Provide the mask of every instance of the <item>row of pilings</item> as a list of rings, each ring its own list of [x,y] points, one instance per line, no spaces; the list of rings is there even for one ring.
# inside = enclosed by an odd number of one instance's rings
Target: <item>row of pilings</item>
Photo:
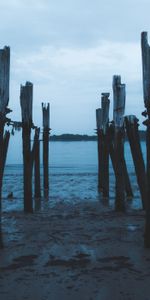
[[[109,159],[111,160],[115,176],[116,184],[115,207],[117,211],[125,211],[125,198],[133,198],[133,193],[124,153],[124,145],[125,135],[128,139],[133,159],[138,184],[141,196],[143,209],[145,208],[146,202],[146,177],[145,166],[140,142],[140,138],[138,128],[138,119],[133,115],[123,117],[125,108],[125,85],[122,85],[120,76],[114,76],[113,80],[114,102],[114,114],[113,121],[109,123],[109,106],[110,102],[108,93],[102,93],[101,106],[102,108],[96,110],[98,145],[98,188],[102,193],[103,197],[109,198]],[[121,95],[117,89],[121,90],[123,86],[124,93],[122,89]],[[116,97],[119,97],[122,96],[122,102]]]
[[[96,109],[98,144],[98,188],[105,198],[109,198],[109,158],[111,159],[114,171],[116,181],[115,186],[115,210],[125,212],[125,203],[126,197],[133,198],[133,193],[124,153],[124,144],[125,134],[127,135],[129,142],[134,163],[138,183],[141,196],[142,205],[146,212],[145,225],[145,232],[144,236],[145,246],[150,248],[150,47],[147,40],[147,33],[143,32],[141,36],[142,55],[143,77],[144,105],[146,109],[143,114],[146,118],[145,124],[147,129],[146,139],[147,153],[147,159],[146,168],[142,153],[138,129],[138,119],[133,115],[125,116],[125,111],[126,89],[125,84],[121,84],[121,76],[117,75],[113,76],[113,121],[109,122],[109,108],[110,102],[109,97],[109,93],[102,93],[101,108]],[[9,84],[10,62],[10,48],[6,47],[0,50],[0,209],[1,211],[2,187],[3,177],[8,147],[10,138],[10,134],[9,130],[5,130],[5,125],[11,126],[22,129],[23,160],[24,194],[24,211],[27,213],[32,213],[34,209],[33,203],[33,199],[40,199],[41,195],[40,168],[40,128],[34,125],[32,116],[33,96],[33,84],[29,82],[21,86],[20,95],[21,112],[22,118],[21,122],[14,121],[6,116],[11,111],[8,107],[9,101]],[[49,176],[48,172],[49,160],[49,136],[50,132],[49,115],[49,104],[42,104],[43,120],[43,129],[42,133],[43,149],[43,194],[45,198],[48,197],[49,183]],[[1,224],[0,219],[0,247],[3,247]],[[32,184],[33,170],[34,168],[34,189],[35,197],[33,197]],[[35,130],[33,146],[31,140],[31,132]]]
[[[147,32],[142,32],[141,37],[142,60],[143,76],[143,87],[144,103],[146,110],[141,114],[147,119],[143,123],[146,127],[146,149],[147,147],[146,167],[144,160],[141,147],[139,132],[139,121],[135,115],[125,115],[126,91],[126,85],[121,83],[121,75],[114,75],[112,84],[113,94],[113,119],[110,123],[109,119],[110,93],[102,93],[101,98],[101,107],[96,110],[96,116],[98,143],[98,189],[104,198],[109,198],[109,160],[111,160],[115,177],[115,210],[123,213],[126,209],[126,198],[132,198],[134,197],[126,162],[125,159],[124,146],[125,138],[127,138],[129,143],[133,160],[143,208],[146,212],[145,224],[144,241],[145,247],[150,248],[150,47],[147,38]]]
[[[33,110],[33,84],[30,82],[26,82],[26,85],[21,85],[20,92],[20,101],[22,121],[14,121],[7,117],[7,114],[12,111],[8,108],[9,102],[9,90],[10,68],[10,47],[4,47],[4,49],[0,49],[0,249],[3,245],[1,222],[2,202],[2,188],[4,172],[6,160],[10,137],[10,128],[14,130],[18,130],[22,129],[22,141],[23,163],[23,173],[24,199],[23,197],[24,211],[26,213],[32,213],[35,206],[40,206],[40,202],[42,193],[41,191],[42,189],[44,198],[48,198],[49,184],[49,147],[50,125],[50,105],[42,103],[43,126],[42,130],[37,126],[33,122],[32,112]],[[43,143],[43,185],[41,190],[40,158],[40,141],[44,142]],[[34,183],[34,197],[33,194],[33,187],[32,180]],[[32,135],[34,131],[34,138],[32,143]],[[43,136],[40,139],[40,134]],[[34,175],[34,181],[33,178],[33,173]],[[32,202],[35,200],[35,203]]]
[[[22,130],[23,155],[23,164],[24,186],[24,212],[33,212],[33,201],[32,184],[32,180],[33,168],[34,166],[34,193],[35,199],[40,199],[41,197],[40,169],[40,128],[36,127],[33,123],[32,117],[33,95],[33,84],[27,81],[25,86],[21,86],[20,97],[21,110],[22,116],[22,120],[21,124]],[[43,123],[43,133],[42,137],[43,145],[43,185],[44,197],[46,198],[48,197],[49,183],[49,136],[50,130],[49,126],[50,118],[50,110],[49,103],[47,104],[42,103]],[[32,128],[35,131],[34,136],[33,146],[31,146],[31,132]]]

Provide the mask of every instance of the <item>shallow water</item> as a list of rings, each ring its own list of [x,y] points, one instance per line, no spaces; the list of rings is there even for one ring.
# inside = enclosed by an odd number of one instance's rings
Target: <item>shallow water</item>
[[[50,164],[49,169],[50,195],[49,200],[46,205],[49,206],[53,206],[59,202],[76,203],[83,201],[100,201],[108,206],[108,202],[103,201],[97,190],[97,142],[93,141],[94,142],[50,142]],[[9,151],[5,171],[3,190],[3,211],[23,209],[23,172],[21,156],[15,154],[12,160],[12,152]],[[137,209],[141,209],[141,201],[136,179],[134,167],[129,145],[126,141],[125,146],[125,156],[134,194],[134,199],[127,202],[127,206]],[[111,163],[110,164],[110,194],[109,205],[114,206],[115,186],[115,179]],[[145,143],[142,141],[142,150],[145,159]],[[8,194],[12,192],[15,199],[7,199]],[[41,175],[42,173],[42,165],[41,167]],[[42,182],[42,174],[41,176],[41,184]]]

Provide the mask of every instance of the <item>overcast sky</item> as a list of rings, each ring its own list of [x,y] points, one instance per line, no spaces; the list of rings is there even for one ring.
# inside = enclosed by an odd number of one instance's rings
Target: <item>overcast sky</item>
[[[102,92],[110,92],[112,101],[112,75],[117,74],[122,76],[122,82],[126,84],[126,90],[127,94],[126,103],[126,114],[136,114],[142,122],[140,115],[144,108],[143,102],[141,58],[140,39],[141,31],[150,31],[150,0],[128,0],[124,1],[114,0],[39,0],[0,0],[0,48],[6,45],[11,46],[11,69],[10,92],[10,106],[13,110],[12,118],[16,120],[20,119],[20,106],[19,101],[20,85],[30,80],[34,85],[34,120],[35,124],[41,125],[41,102],[51,102],[51,126],[53,134],[56,134],[68,132],[93,134],[96,125],[95,118],[95,109],[100,106],[100,97]]]

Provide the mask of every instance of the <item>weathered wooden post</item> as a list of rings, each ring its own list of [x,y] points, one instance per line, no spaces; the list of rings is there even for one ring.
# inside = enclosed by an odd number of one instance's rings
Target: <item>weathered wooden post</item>
[[[7,108],[9,101],[9,87],[10,67],[10,48],[8,47],[4,47],[4,49],[0,49],[0,210],[1,208],[1,203],[2,189],[3,171],[4,167],[3,154],[4,153],[3,148],[3,136],[5,123],[6,119],[6,115],[8,112]]]
[[[9,111],[7,108],[9,101],[9,88],[10,68],[10,48],[5,46],[3,49],[0,49],[0,248],[4,247],[3,246],[2,230],[1,217],[1,204],[2,192],[2,188],[3,176],[6,158],[6,152],[4,156],[4,141],[3,136],[5,123],[6,119],[6,115]],[[6,146],[5,149],[6,151]]]
[[[9,141],[10,137],[10,132],[8,131],[6,131],[2,140],[2,144],[0,144],[1,149],[2,153],[2,157],[0,158],[2,158],[1,169],[1,191],[2,189],[2,183],[4,172],[5,165],[7,156]],[[2,231],[1,216],[1,208],[0,211],[0,248],[3,248],[3,242]]]
[[[35,198],[39,199],[40,197],[41,199],[41,192],[40,175],[40,143],[39,138],[40,132],[40,128],[36,128],[35,130],[34,143],[34,174],[35,190]]]
[[[103,177],[103,140],[102,123],[102,109],[100,108],[98,109],[96,109],[96,119],[97,129],[98,145],[98,190],[101,191],[102,191],[103,185],[102,179]]]
[[[146,217],[145,228],[144,241],[145,247],[150,248],[150,47],[148,43],[148,39],[147,32],[142,32],[141,37],[142,60],[143,78],[143,88],[144,102],[146,110],[143,114],[147,119],[144,123],[147,127],[146,137],[147,155],[147,191],[146,212]]]
[[[103,138],[103,183],[102,192],[104,197],[108,198],[109,196],[109,129],[108,131],[109,123],[109,105],[110,107],[109,93],[102,93],[101,101],[102,113],[102,120]]]
[[[113,94],[114,102],[113,113],[113,117],[115,129],[115,135],[114,144],[116,171],[116,192],[115,207],[117,211],[124,211],[125,209],[125,180],[123,163],[124,161],[124,133],[123,124],[124,120],[123,117],[125,109],[125,84],[121,84],[121,77],[117,75],[116,75],[114,76],[113,77]]]
[[[3,139],[3,164],[2,171],[2,175],[3,177],[6,161],[7,155],[9,142],[10,138],[10,132],[9,131],[5,131]]]
[[[125,187],[126,195],[128,199],[132,199],[134,196],[132,189],[132,188],[128,172],[127,167],[126,160],[125,162],[125,158],[124,156],[123,162],[123,166],[125,181]]]
[[[146,204],[147,193],[146,178],[146,174],[144,161],[142,152],[141,147],[139,134],[138,129],[138,120],[135,115],[130,115],[125,117],[125,125],[128,138],[134,163],[137,180],[139,187],[140,192],[142,200],[143,208],[145,208]]]
[[[110,156],[112,163],[113,168],[116,178],[117,176],[116,167],[116,163],[114,147],[114,134],[115,134],[114,130],[114,126],[113,121],[111,125],[110,123],[109,130],[109,150]],[[125,159],[125,157],[124,156],[123,163],[123,170],[125,178],[125,187],[127,198],[130,199],[134,197],[129,176]]]
[[[0,248],[3,248],[3,243],[2,228],[1,212],[2,206],[2,202],[1,204],[2,198],[2,186],[3,170],[3,138],[4,126],[3,117],[1,117],[0,120]]]
[[[22,129],[23,149],[23,161],[24,167],[23,165],[24,171],[24,211],[28,213],[32,213],[33,212],[32,193],[32,168],[31,147],[31,142],[30,138],[31,138],[32,117],[32,113],[33,93],[33,84],[27,81],[25,86],[21,86],[20,96],[20,100],[22,117]]]
[[[44,197],[46,198],[48,197],[49,185],[49,141],[50,123],[50,108],[49,103],[47,104],[42,103],[43,121],[43,179],[44,193]]]

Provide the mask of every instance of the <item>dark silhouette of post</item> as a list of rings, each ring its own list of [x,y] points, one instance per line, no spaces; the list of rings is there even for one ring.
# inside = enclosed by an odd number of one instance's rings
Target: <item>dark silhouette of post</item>
[[[23,159],[24,179],[24,211],[28,213],[32,213],[33,212],[32,193],[32,165],[31,144],[31,136],[32,118],[32,114],[33,94],[33,84],[29,82],[26,82],[25,86],[21,86],[20,96],[20,100],[22,117],[22,130],[23,150]]]
[[[124,211],[125,209],[125,186],[124,165],[124,130],[123,125],[124,119],[123,119],[125,107],[125,84],[121,84],[121,77],[117,75],[113,76],[113,98],[114,102],[113,111],[113,117],[115,129],[114,147],[115,157],[116,179],[116,192],[115,207],[116,211]]]
[[[109,151],[112,164],[115,175],[116,176],[117,176],[116,167],[115,159],[114,142],[114,125],[112,124],[110,124],[109,129]],[[123,163],[123,167],[125,179],[125,189],[128,200],[129,199],[133,198],[134,195],[133,194],[132,188],[128,172],[126,163],[125,158],[124,156]]]
[[[39,138],[40,132],[40,128],[36,128],[35,130],[34,143],[34,175],[35,191],[34,190],[35,197],[36,199],[40,199],[41,197],[41,191],[40,174],[40,142]]]
[[[10,67],[10,48],[8,47],[4,47],[4,49],[0,49],[0,209],[1,207],[2,187],[3,176],[4,164],[4,157],[3,140],[4,128],[6,120],[6,115],[9,111],[7,108],[9,101],[9,87]]]
[[[9,87],[10,67],[10,48],[5,46],[3,49],[0,49],[0,248],[4,247],[3,246],[2,230],[1,217],[1,210],[2,186],[4,170],[7,152],[8,144],[7,142],[9,142],[8,136],[7,134],[7,139],[3,137],[4,132],[4,128],[6,120],[6,114],[11,111],[7,108],[9,101]]]
[[[102,123],[102,109],[100,108],[98,109],[96,109],[96,119],[97,129],[98,145],[98,190],[101,191],[102,191],[103,185],[103,181],[102,183],[103,177],[103,140]]]
[[[125,181],[125,187],[126,195],[128,199],[132,199],[134,196],[131,184],[130,179],[127,168],[127,166],[126,161],[124,156],[123,162],[123,166]]]
[[[138,184],[141,196],[143,207],[144,209],[146,206],[147,189],[146,182],[146,173],[144,161],[141,147],[139,134],[138,129],[138,120],[135,115],[125,116],[125,124],[127,135],[129,142],[133,159]]]
[[[102,192],[104,197],[108,198],[109,196],[109,129],[108,131],[109,125],[109,105],[110,107],[109,93],[102,93],[101,101],[102,113],[102,121],[103,139],[103,178],[103,183]]]
[[[44,193],[44,197],[46,198],[48,197],[49,187],[49,141],[50,123],[50,108],[49,103],[47,104],[42,103],[43,121],[43,181]]]
[[[148,41],[147,32],[142,32],[141,37],[142,60],[143,80],[143,90],[144,102],[146,110],[143,114],[147,118],[145,122],[143,122],[146,126],[147,127],[146,136],[147,156],[147,191],[146,210],[145,231],[144,237],[144,241],[145,247],[150,248],[150,47],[148,43]]]
[[[3,174],[3,141],[4,127],[5,123],[4,118],[4,116],[2,116],[0,122],[0,209],[1,211],[2,202],[1,204],[2,200],[2,190]]]
[[[3,141],[3,162],[2,171],[2,175],[3,177],[6,161],[7,155],[9,143],[10,137],[10,132],[6,130],[4,134]]]

